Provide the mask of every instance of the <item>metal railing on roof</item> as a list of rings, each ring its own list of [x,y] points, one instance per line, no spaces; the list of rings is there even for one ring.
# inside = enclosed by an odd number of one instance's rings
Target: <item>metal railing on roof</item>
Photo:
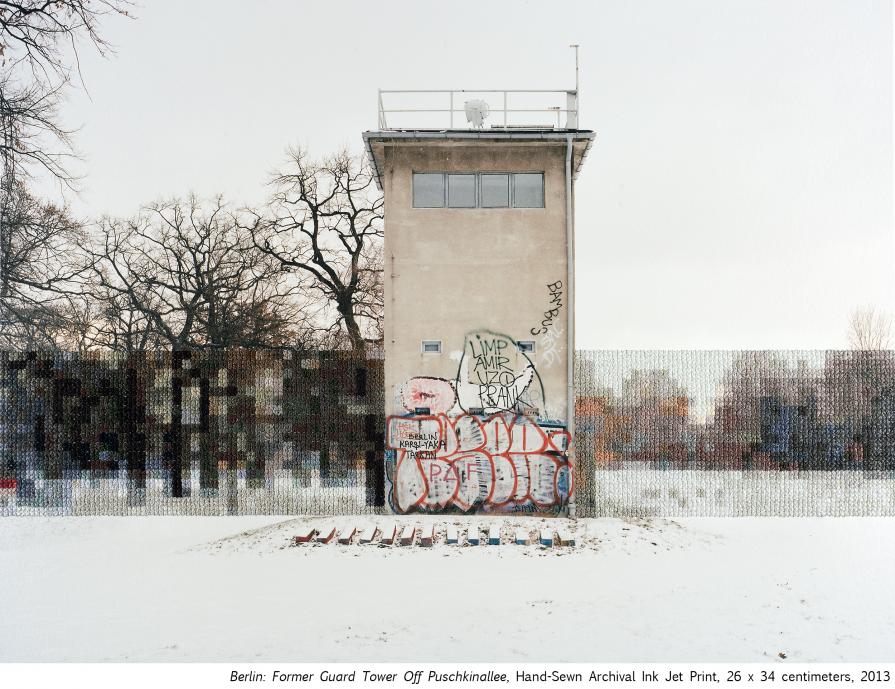
[[[473,110],[483,102],[487,104],[487,117],[496,117],[499,121],[485,123],[492,129],[539,128],[578,129],[578,90],[510,90],[506,89],[444,90],[380,90],[378,92],[378,125],[380,130],[431,128],[442,129],[477,129],[469,120],[469,104],[474,103]],[[518,116],[537,117],[549,114],[549,121],[527,122]],[[409,118],[401,116],[426,114],[430,117]],[[429,107],[420,107],[422,100],[430,100]],[[476,94],[476,99],[464,100],[469,94]],[[428,119],[426,128],[421,126],[423,119]],[[466,126],[454,126],[458,121]],[[482,97],[491,94],[491,99]],[[389,115],[398,115],[390,120]]]

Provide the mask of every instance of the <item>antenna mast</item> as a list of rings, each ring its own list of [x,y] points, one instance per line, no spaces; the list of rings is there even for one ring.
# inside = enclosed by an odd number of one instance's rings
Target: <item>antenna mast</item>
[[[580,120],[580,105],[579,82],[579,58],[578,54],[579,44],[570,44],[570,48],[574,49],[575,61],[575,83],[574,98],[567,98],[567,101],[574,101],[574,128],[578,128]],[[568,114],[568,119],[571,119],[571,111]],[[570,103],[568,104],[567,109],[571,110]]]

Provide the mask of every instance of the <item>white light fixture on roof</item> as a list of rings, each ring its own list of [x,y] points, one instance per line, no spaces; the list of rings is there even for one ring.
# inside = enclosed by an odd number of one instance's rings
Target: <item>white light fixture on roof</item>
[[[485,120],[490,113],[489,105],[484,100],[477,99],[464,102],[466,120],[475,128],[482,128]]]

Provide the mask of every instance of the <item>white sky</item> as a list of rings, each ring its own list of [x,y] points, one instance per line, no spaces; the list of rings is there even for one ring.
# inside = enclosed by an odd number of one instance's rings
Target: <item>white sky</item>
[[[67,121],[81,128],[76,144],[86,157],[84,191],[72,205],[82,214],[133,214],[142,204],[173,195],[223,193],[236,204],[259,202],[266,194],[264,183],[290,143],[302,143],[319,155],[346,144],[360,151],[362,130],[376,128],[376,88],[568,88],[574,83],[571,42],[581,43],[582,127],[596,130],[597,139],[577,185],[577,344],[579,348],[832,348],[845,346],[848,313],[865,303],[895,312],[892,165],[892,8],[888,0],[555,2],[315,2],[200,0],[146,0],[135,21],[111,18],[103,27],[118,53],[106,60],[84,50],[80,66],[91,97],[74,92],[66,106]]]

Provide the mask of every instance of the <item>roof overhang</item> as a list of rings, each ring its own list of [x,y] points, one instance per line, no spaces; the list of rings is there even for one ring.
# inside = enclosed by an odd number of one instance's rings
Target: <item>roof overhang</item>
[[[573,149],[573,178],[576,177],[595,137],[594,131],[585,130],[552,130],[539,129],[487,130],[418,130],[393,130],[367,131],[363,133],[364,144],[374,175],[377,187],[382,190],[381,169],[385,146],[404,145],[457,145],[468,144],[473,141],[502,142],[517,144],[545,144],[556,145],[571,142]]]

